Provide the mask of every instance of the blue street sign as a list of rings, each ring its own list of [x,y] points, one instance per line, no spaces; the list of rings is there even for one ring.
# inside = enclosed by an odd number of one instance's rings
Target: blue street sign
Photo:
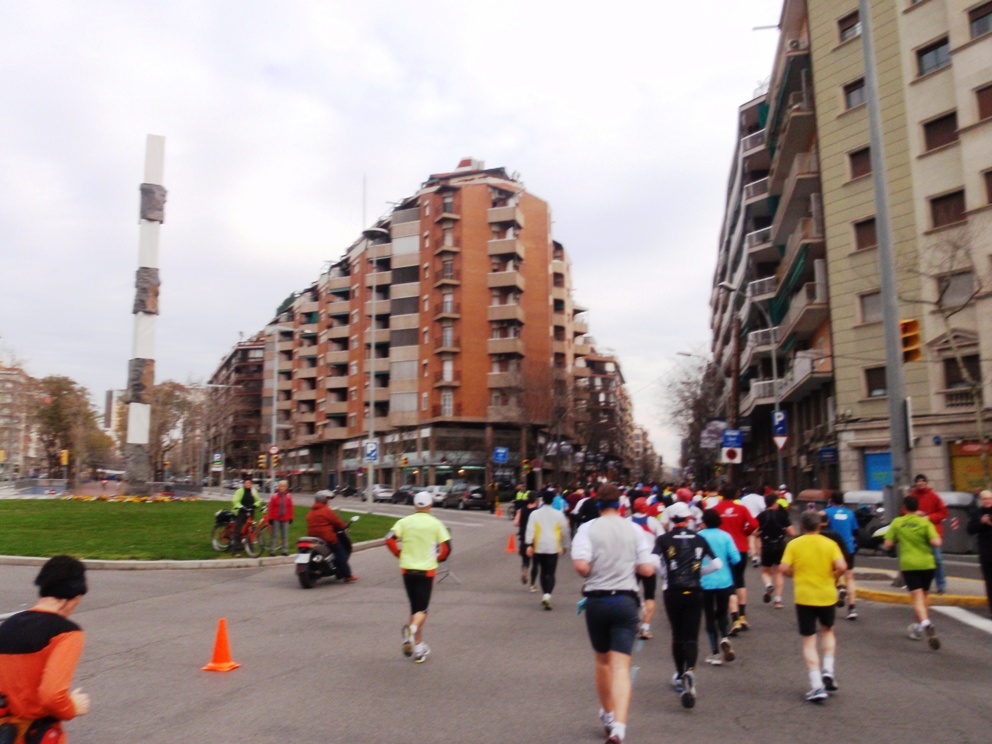
[[[742,447],[743,439],[741,430],[737,429],[725,429],[722,434],[722,448],[728,448],[741,449]]]
[[[782,410],[772,411],[773,436],[788,436],[786,412]]]
[[[508,462],[509,450],[507,447],[495,447],[493,454],[493,462],[497,464],[504,464]]]
[[[367,440],[364,444],[364,453],[366,462],[377,462],[379,458],[379,444],[377,440]]]

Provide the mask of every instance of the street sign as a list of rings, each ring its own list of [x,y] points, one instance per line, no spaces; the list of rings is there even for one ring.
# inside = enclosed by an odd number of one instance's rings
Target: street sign
[[[364,442],[364,458],[366,462],[377,462],[379,459],[379,444],[378,440],[371,439]]]
[[[542,465],[542,460],[534,458],[530,461],[530,465],[532,469],[537,470],[541,469]]]
[[[772,437],[775,444],[778,450],[782,450],[785,446],[788,440],[788,436],[784,435],[777,435]]]
[[[728,464],[735,464],[741,462],[742,453],[740,447],[723,447],[721,450],[721,463]]]
[[[722,434],[722,448],[725,449],[730,448],[740,450],[743,443],[741,430],[737,429],[725,429]]]
[[[772,420],[773,436],[784,437],[788,435],[786,412],[782,410],[772,411]]]
[[[497,464],[504,464],[508,462],[509,454],[509,449],[506,447],[495,447],[493,453],[493,462]]]
[[[278,446],[276,445],[271,445],[268,449],[268,453],[271,455],[275,455],[279,454],[280,451]]]
[[[222,465],[223,457],[222,453],[214,453],[213,455],[212,464],[218,467]]]

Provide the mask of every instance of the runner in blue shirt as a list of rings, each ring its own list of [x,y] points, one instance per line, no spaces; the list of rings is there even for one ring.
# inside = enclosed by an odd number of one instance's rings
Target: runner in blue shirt
[[[833,492],[830,498],[831,505],[824,510],[827,516],[829,528],[835,532],[844,540],[850,556],[847,569],[844,574],[844,584],[839,588],[837,607],[843,607],[846,600],[848,606],[847,619],[853,620],[857,619],[856,602],[856,588],[854,574],[855,555],[857,547],[855,538],[858,527],[856,514],[844,505],[844,492]]]

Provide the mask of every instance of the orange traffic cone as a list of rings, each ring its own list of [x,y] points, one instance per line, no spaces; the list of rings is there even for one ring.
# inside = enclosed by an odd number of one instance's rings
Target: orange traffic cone
[[[497,499],[496,503],[495,512],[495,516],[498,518],[502,518],[503,514],[500,503]]]
[[[517,551],[514,534],[511,533],[508,540],[507,546],[504,552],[507,553],[516,553]]]
[[[226,621],[223,617],[219,621],[212,659],[202,670],[209,671],[228,672],[240,666],[240,664],[232,661],[229,646]]]

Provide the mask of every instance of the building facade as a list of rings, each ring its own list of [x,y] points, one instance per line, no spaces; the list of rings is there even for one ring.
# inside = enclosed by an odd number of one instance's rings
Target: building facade
[[[0,478],[9,479],[28,476],[40,466],[41,453],[34,425],[30,421],[29,408],[32,397],[32,378],[19,367],[0,365],[0,452]]]
[[[258,456],[266,451],[262,443],[269,441],[265,422],[262,417],[262,399],[265,346],[265,339],[260,333],[250,339],[238,342],[224,357],[198,400],[202,413],[201,437],[205,432],[205,447],[202,455],[222,454],[225,473],[247,475],[258,469]]]
[[[769,411],[777,393],[788,420],[788,442],[783,452],[786,481],[793,487],[878,488],[891,481],[888,408],[874,199],[859,3],[788,0],[783,5],[780,42],[767,92],[741,108],[740,147],[733,176],[744,188],[731,188],[712,300],[715,357],[727,375],[743,419],[751,412],[752,445],[745,448],[745,467],[766,474],[772,452]],[[903,365],[912,415],[912,470],[926,472],[940,490],[971,490],[984,480],[983,448],[990,353],[990,205],[992,190],[992,4],[942,0],[872,0],[871,11],[900,318],[920,324],[920,357]],[[732,215],[744,215],[743,247],[738,245]],[[767,189],[759,183],[767,162]]]

